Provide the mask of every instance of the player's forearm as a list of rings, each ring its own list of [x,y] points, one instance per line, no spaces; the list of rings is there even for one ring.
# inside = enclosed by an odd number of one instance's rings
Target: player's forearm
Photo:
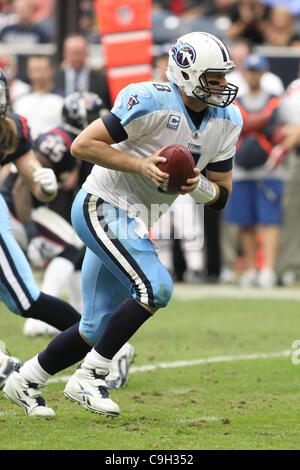
[[[28,222],[31,218],[32,200],[31,198],[32,194],[40,201],[44,203],[50,202],[52,200],[56,197],[56,191],[50,195],[43,192],[39,183],[31,183],[29,188],[23,181],[23,185],[15,185],[13,192],[13,199],[17,218],[23,223]]]
[[[51,193],[51,194],[44,192],[40,184],[39,183],[35,183],[32,191],[33,195],[41,202],[46,203],[51,201],[56,198],[57,192],[57,191]]]
[[[139,173],[140,158],[117,150],[106,143],[95,139],[89,140],[88,144],[78,136],[73,143],[71,148],[71,152],[74,157],[84,160],[86,160],[97,165],[118,171],[121,171],[131,173]]]
[[[57,194],[57,190],[55,190],[50,193],[45,192],[45,190],[43,190],[42,185],[38,182],[33,181],[32,176],[25,173],[20,173],[23,180],[23,185],[31,192],[33,196],[41,202],[46,203],[51,201],[55,198]],[[19,203],[22,198],[22,192],[24,196],[24,201],[25,201],[25,188],[23,188],[22,191],[19,189],[18,199]],[[14,190],[15,193],[18,190]],[[25,202],[24,203],[23,201],[23,206],[25,203]],[[14,198],[16,197],[15,195]]]
[[[293,127],[285,138],[280,144],[288,151],[292,149],[296,146],[299,145],[300,137],[300,124],[298,124]]]
[[[33,195],[40,201],[46,203],[51,201],[57,196],[57,181],[54,173],[52,169],[42,167],[32,150],[31,150],[15,161],[20,177],[22,177],[24,182]]]
[[[24,181],[22,177],[18,177],[13,187],[12,194],[16,215],[19,220],[24,223],[31,220],[32,200],[32,194],[27,186]]]

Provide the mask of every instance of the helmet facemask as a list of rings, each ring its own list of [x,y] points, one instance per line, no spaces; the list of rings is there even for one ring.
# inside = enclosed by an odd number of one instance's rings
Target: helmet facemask
[[[199,81],[200,85],[195,87],[192,92],[194,96],[202,101],[206,104],[213,107],[225,107],[232,103],[236,97],[238,92],[238,87],[231,83],[227,82],[227,85],[221,88],[210,86],[208,84],[207,76],[207,72],[218,72],[221,70],[214,70],[210,69],[205,72],[199,76]]]

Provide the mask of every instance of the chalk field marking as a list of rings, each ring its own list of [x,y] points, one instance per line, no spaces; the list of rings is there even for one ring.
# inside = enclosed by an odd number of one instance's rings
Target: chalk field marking
[[[263,353],[247,354],[232,356],[219,356],[207,358],[198,359],[186,361],[164,362],[159,363],[155,364],[138,366],[133,366],[129,369],[131,374],[135,373],[151,371],[161,369],[175,368],[182,367],[215,363],[230,362],[242,360],[248,360],[265,359],[274,358],[287,357],[291,356],[291,350],[285,350],[285,351],[270,353]],[[58,376],[48,380],[48,383],[53,383],[66,382],[69,380],[70,376]]]
[[[262,289],[253,287],[245,288],[240,288],[236,286],[220,285],[192,285],[182,283],[184,284],[175,284],[173,297],[172,298],[180,300],[192,300],[204,298],[229,298],[254,299],[293,300],[300,301],[300,288],[284,288]]]

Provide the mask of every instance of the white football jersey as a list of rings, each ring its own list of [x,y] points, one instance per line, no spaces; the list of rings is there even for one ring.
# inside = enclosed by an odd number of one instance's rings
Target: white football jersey
[[[194,157],[200,170],[207,168],[214,171],[218,171],[214,164],[230,159],[235,155],[237,142],[242,126],[242,118],[238,107],[234,103],[225,108],[207,108],[204,113],[202,122],[199,129],[195,127],[185,107],[178,87],[171,83],[144,82],[129,85],[120,92],[115,102],[112,113],[118,117],[128,136],[126,140],[113,145],[118,150],[144,158],[148,157],[160,148],[173,144],[179,144],[188,148]],[[113,205],[127,212],[130,217],[138,217],[142,219],[148,228],[167,210],[177,196],[164,193],[148,178],[139,175],[116,171],[95,165],[83,186],[86,191],[96,195]]]

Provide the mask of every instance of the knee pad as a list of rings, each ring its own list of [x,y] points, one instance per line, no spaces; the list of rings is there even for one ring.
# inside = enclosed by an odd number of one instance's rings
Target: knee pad
[[[158,308],[165,307],[168,303],[172,295],[173,289],[173,281],[168,271],[160,262],[156,262],[151,268],[139,284],[132,284],[131,295],[138,301],[149,306]]]
[[[161,264],[160,268],[154,287],[153,285],[154,303],[155,307],[166,307],[170,300],[172,296],[173,290],[173,281],[167,269]]]

